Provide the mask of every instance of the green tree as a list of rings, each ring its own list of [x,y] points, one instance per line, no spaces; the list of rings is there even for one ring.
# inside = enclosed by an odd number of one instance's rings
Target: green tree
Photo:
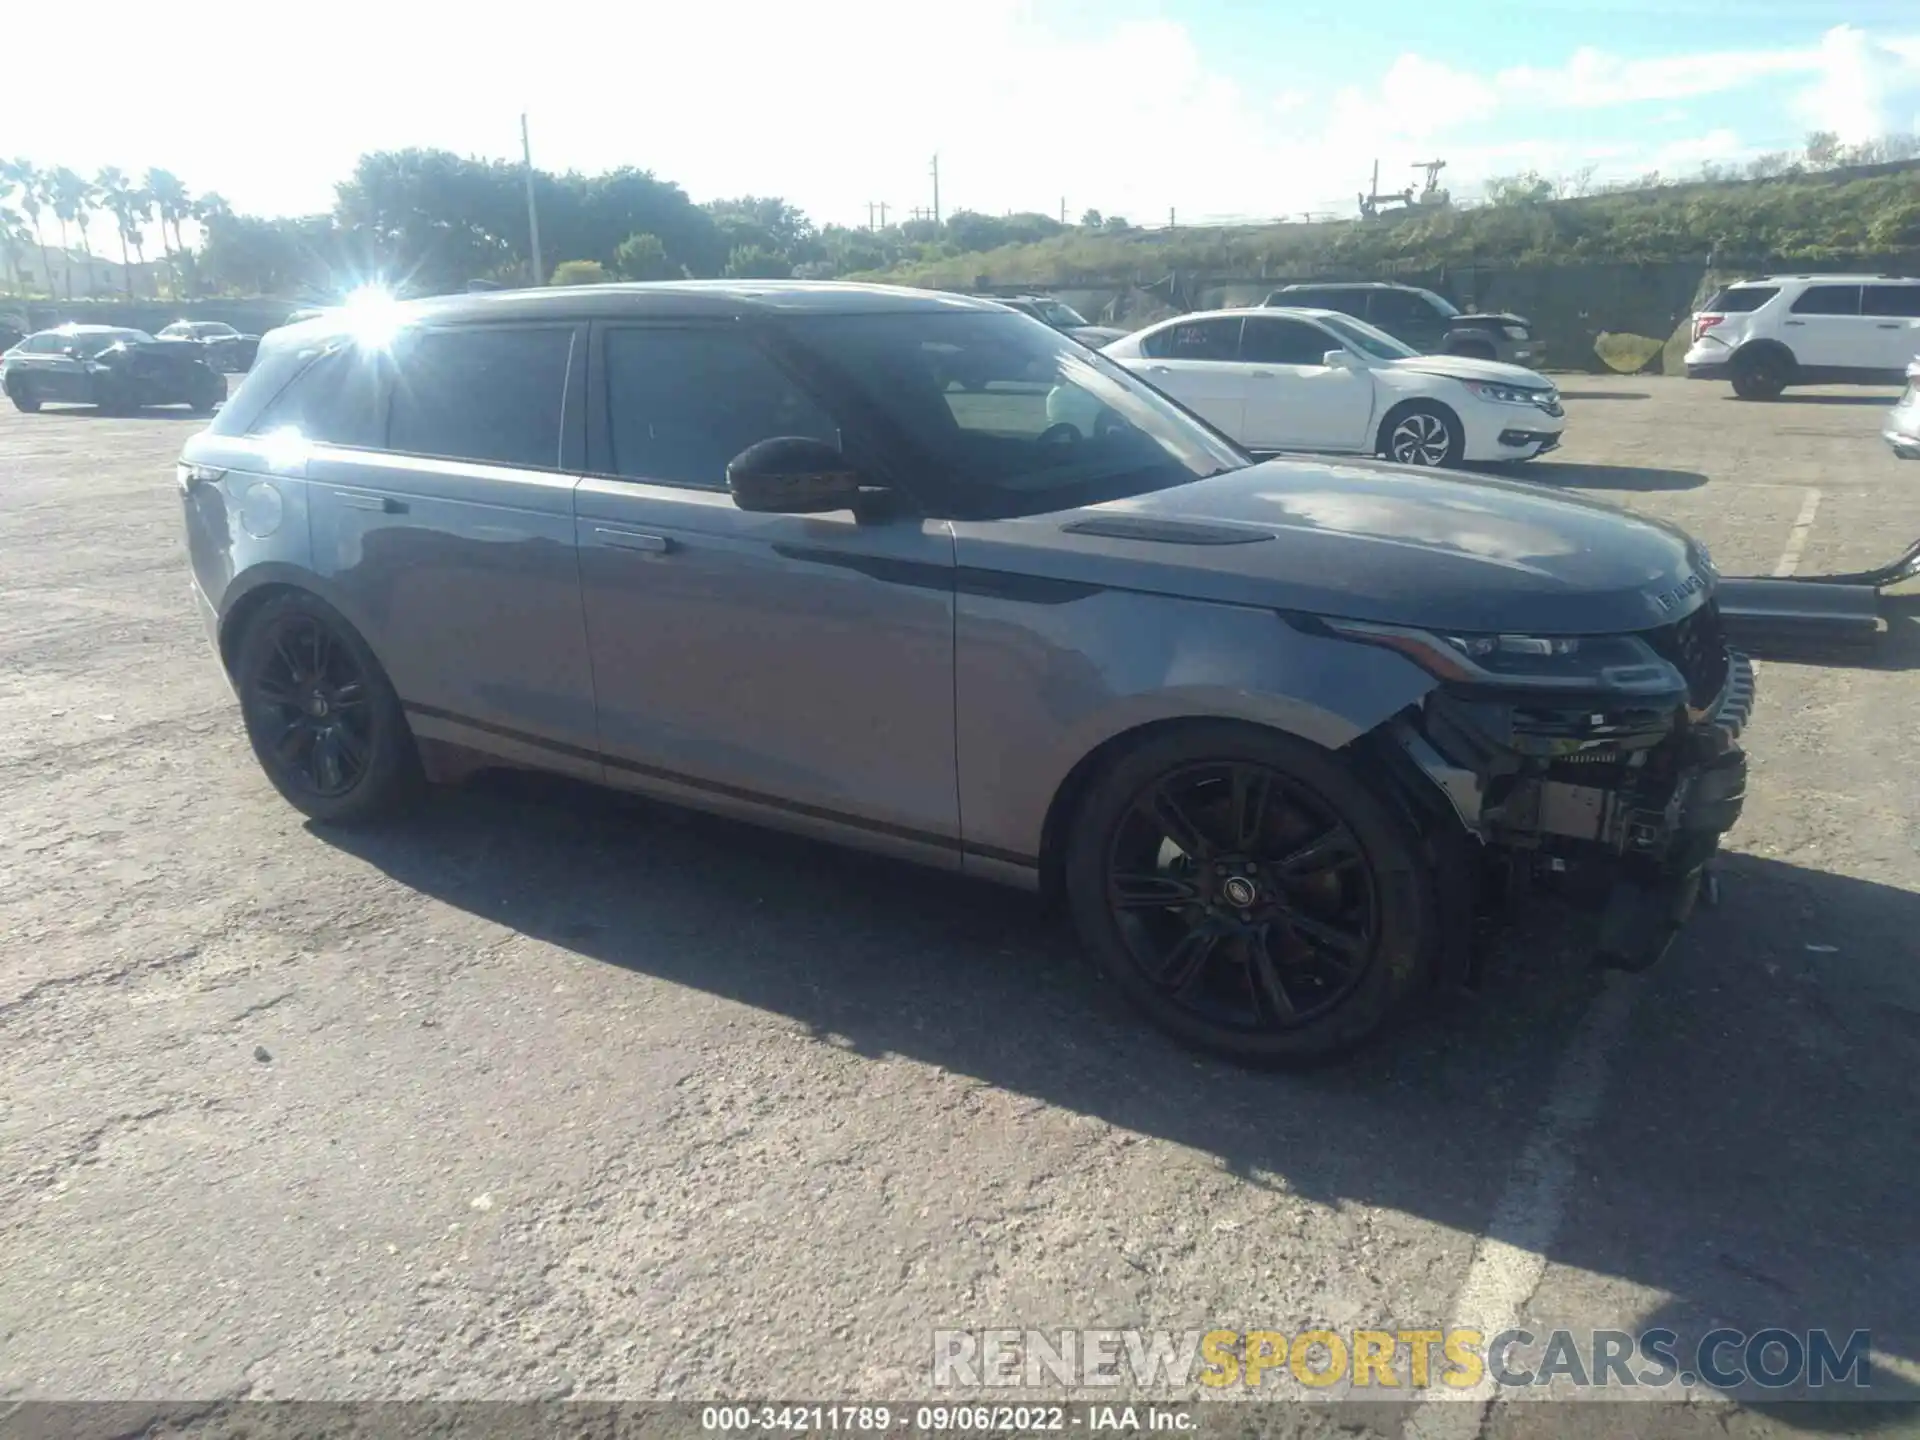
[[[560,263],[553,272],[550,283],[556,286],[600,284],[612,278],[602,264],[595,260],[571,260]]]
[[[730,252],[724,273],[730,278],[791,278],[794,267],[791,261],[760,246],[749,245],[736,247]]]
[[[1081,217],[1079,223],[1082,228],[1096,230],[1102,228],[1104,224],[1104,218],[1098,209],[1088,208]]]
[[[20,260],[31,240],[23,211],[13,202],[0,201],[0,261],[4,262],[3,272],[10,292],[24,295],[26,291]]]
[[[98,172],[93,184],[103,209],[114,217],[121,251],[126,294],[129,301],[133,299],[133,272],[129,249],[129,241],[138,235],[134,217],[136,200],[133,185],[118,167],[106,166]]]
[[[658,237],[649,233],[639,233],[630,236],[616,249],[613,268],[621,278],[634,281],[656,281],[677,278],[681,271],[669,259],[664,245]]]

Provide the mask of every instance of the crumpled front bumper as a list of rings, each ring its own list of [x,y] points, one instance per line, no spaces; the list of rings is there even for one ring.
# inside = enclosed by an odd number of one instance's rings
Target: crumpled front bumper
[[[1607,968],[1644,969],[1660,959],[1695,907],[1707,865],[1743,810],[1749,766],[1738,740],[1752,713],[1756,689],[1753,664],[1744,654],[1729,652],[1725,682],[1709,707],[1679,717],[1675,709],[1624,701],[1549,707],[1522,699],[1467,700],[1441,695],[1430,698],[1422,723],[1404,721],[1395,732],[1403,750],[1440,790],[1465,828],[1482,843],[1484,855],[1530,872],[1575,870],[1600,877],[1605,888],[1594,960]]]

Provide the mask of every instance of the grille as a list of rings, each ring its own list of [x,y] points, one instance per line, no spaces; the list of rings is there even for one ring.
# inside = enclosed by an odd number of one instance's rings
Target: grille
[[[1656,651],[1675,665],[1688,685],[1689,704],[1696,709],[1706,708],[1720,693],[1727,679],[1728,655],[1717,602],[1710,601],[1679,622],[1650,633],[1646,638]]]

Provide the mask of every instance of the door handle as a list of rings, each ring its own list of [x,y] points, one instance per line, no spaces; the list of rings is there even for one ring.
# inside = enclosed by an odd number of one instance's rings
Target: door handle
[[[1254,370],[1250,372],[1250,378],[1273,378],[1273,372],[1264,370]]]
[[[1891,322],[1881,322],[1877,323],[1876,328],[1889,329],[1896,329],[1907,328],[1902,322],[1896,321]]]
[[[1783,323],[1788,326],[1802,326],[1805,322],[1794,319],[1789,319]]]
[[[395,498],[355,492],[335,492],[335,497],[346,507],[390,514],[405,514],[409,507]]]
[[[653,553],[667,553],[674,547],[668,537],[596,526],[594,533],[599,542],[610,547]]]
[[[1172,373],[1171,367],[1157,365],[1148,367],[1148,373],[1159,374],[1165,374]]]

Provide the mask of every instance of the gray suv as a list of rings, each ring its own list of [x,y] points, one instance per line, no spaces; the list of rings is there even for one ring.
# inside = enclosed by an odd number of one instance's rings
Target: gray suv
[[[475,295],[337,312],[267,334],[252,373],[178,466],[194,586],[259,762],[285,799],[322,822],[364,821],[476,763],[544,768],[1009,884],[1060,892],[1108,983],[1180,1038],[1247,1062],[1320,1059],[1371,1035],[1432,984],[1466,977],[1477,897],[1516,872],[1594,866],[1609,888],[1598,950],[1607,964],[1651,964],[1689,911],[1705,865],[1742,806],[1751,667],[1722,643],[1709,557],[1684,534],[1655,521],[1515,483],[1349,461],[1255,461],[1128,372],[1030,318],[961,297],[855,285],[693,282]],[[1076,390],[1078,423],[1049,419],[1048,396]],[[949,382],[956,363],[990,377],[979,391]]]
[[[1289,284],[1267,296],[1266,306],[1318,308],[1341,312],[1366,321],[1424,354],[1450,354],[1535,368],[1546,360],[1545,347],[1534,334],[1529,319],[1510,313],[1464,312],[1442,296],[1419,287],[1380,282]]]

